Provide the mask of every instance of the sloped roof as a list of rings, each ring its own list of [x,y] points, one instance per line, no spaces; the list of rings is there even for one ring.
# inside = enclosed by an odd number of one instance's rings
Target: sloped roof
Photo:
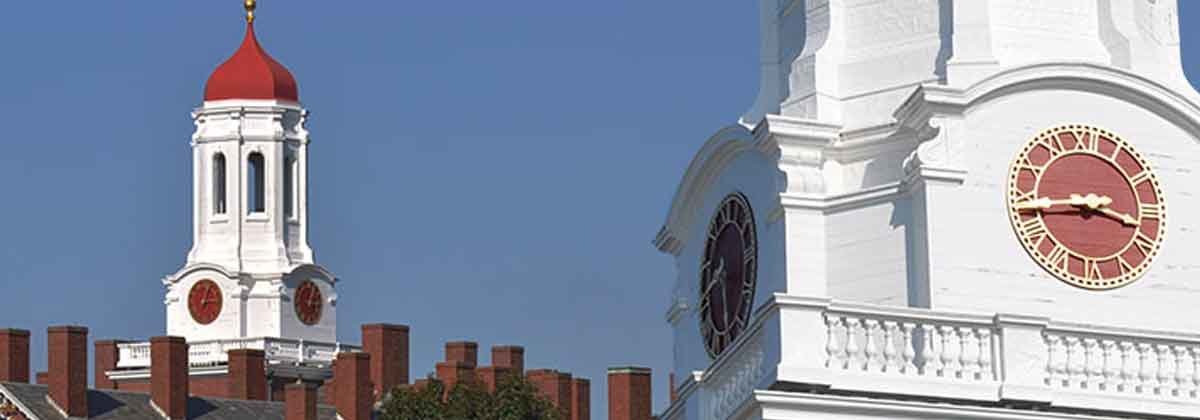
[[[285,420],[284,402],[252,401],[214,398],[190,397],[188,403],[188,418],[195,420]],[[161,420],[162,417],[151,404],[149,394],[106,390],[88,390],[89,419]],[[10,399],[20,407],[28,410],[28,414],[43,420],[65,420],[58,410],[51,405],[48,398],[48,390],[47,386],[18,383],[0,383],[0,394]],[[318,418],[322,420],[337,420],[336,410],[332,406],[318,405]]]

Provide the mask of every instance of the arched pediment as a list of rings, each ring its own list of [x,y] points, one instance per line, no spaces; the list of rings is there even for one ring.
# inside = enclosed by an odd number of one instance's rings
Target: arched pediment
[[[756,151],[754,133],[738,123],[720,130],[708,139],[692,159],[675,193],[666,221],[656,237],[655,244],[660,251],[676,254],[682,249],[683,241],[688,236],[690,228],[706,192],[728,163],[738,154],[750,150]]]

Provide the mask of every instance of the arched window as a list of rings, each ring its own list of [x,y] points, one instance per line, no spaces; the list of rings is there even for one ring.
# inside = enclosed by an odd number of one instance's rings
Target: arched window
[[[297,196],[296,191],[297,184],[296,179],[298,173],[297,168],[297,163],[294,158],[289,156],[286,161],[284,179],[284,209],[285,217],[290,218],[294,217],[295,213],[295,201]]]
[[[213,157],[212,192],[213,214],[225,214],[227,205],[226,196],[226,192],[227,188],[226,183],[226,161],[225,157],[222,153],[218,153]]]
[[[247,196],[249,201],[248,210],[251,213],[261,213],[265,212],[265,163],[263,155],[258,152],[254,152],[249,155],[248,162],[249,169],[248,178],[248,186],[249,190]]]

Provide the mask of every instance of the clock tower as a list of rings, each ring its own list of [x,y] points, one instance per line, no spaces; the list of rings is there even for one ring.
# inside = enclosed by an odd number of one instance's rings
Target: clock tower
[[[336,341],[336,276],[316,263],[308,239],[308,158],[310,138],[305,126],[309,112],[300,105],[297,83],[288,69],[270,56],[256,38],[254,23],[255,1],[247,1],[247,21],[244,40],[232,56],[215,70],[206,83],[203,103],[192,115],[196,128],[191,140],[193,172],[193,244],[183,268],[163,280],[166,287],[167,333],[192,342],[270,337],[332,343]]]
[[[1200,413],[1200,269],[1200,204],[1194,168],[1200,164],[1200,97],[1182,72],[1175,0],[893,0],[760,0],[761,67],[758,98],[743,116],[705,141],[684,174],[654,245],[674,260],[677,273],[665,316],[674,333],[675,401],[660,419],[829,419],[1114,418],[1184,418]]]

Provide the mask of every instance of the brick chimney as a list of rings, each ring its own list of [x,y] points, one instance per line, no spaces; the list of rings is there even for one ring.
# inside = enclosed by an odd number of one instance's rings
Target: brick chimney
[[[540,396],[545,398],[562,411],[566,416],[570,416],[572,409],[572,388],[571,390],[572,379],[570,374],[547,369],[530,370],[527,375],[529,379],[538,390]]]
[[[499,368],[508,368],[518,374],[524,374],[524,348],[520,346],[513,346],[496,346],[492,347],[492,365]]]
[[[467,383],[475,381],[475,370],[473,366],[463,361],[452,361],[440,362],[436,364],[436,372],[437,378],[441,380],[445,387],[447,396],[456,383]]]
[[[374,386],[375,399],[380,399],[393,388],[399,385],[407,385],[409,380],[409,327],[404,325],[386,324],[371,324],[362,326],[362,334],[363,350],[371,355],[370,378]]]
[[[30,379],[30,332],[26,330],[14,329],[0,329],[0,382],[28,383]]]
[[[608,368],[608,411],[610,420],[651,420],[651,403],[652,399],[651,380],[651,369],[636,367]]]
[[[287,384],[285,387],[285,420],[317,420],[317,391],[315,385],[301,382]]]
[[[160,336],[151,339],[151,402],[168,420],[183,419],[187,417],[187,404],[189,393],[189,374],[188,345],[184,338],[172,336]]]
[[[88,417],[87,390],[87,373],[88,369],[87,350],[87,328],[76,326],[56,326],[48,328],[48,344],[49,348],[48,367],[49,392],[52,403],[67,417]]]
[[[476,342],[463,341],[449,342],[445,344],[445,362],[461,362],[464,366],[472,368],[477,367],[478,346]]]
[[[36,373],[36,385],[44,385],[48,386],[50,383],[49,376],[49,372],[44,371]]]
[[[370,381],[370,357],[369,353],[353,352],[344,352],[338,354],[334,367],[335,373],[335,405],[338,413],[343,420],[371,420],[374,402],[372,385]]]
[[[571,407],[570,420],[590,420],[590,381],[582,378],[574,378],[571,383]]]
[[[228,397],[233,399],[250,400],[267,400],[267,382],[266,377],[265,354],[264,350],[244,349],[236,349],[228,352]]]
[[[94,343],[94,388],[101,389],[116,390],[116,382],[111,380],[106,372],[116,370],[119,359],[119,345],[126,343],[125,341],[113,340],[99,340]]]

